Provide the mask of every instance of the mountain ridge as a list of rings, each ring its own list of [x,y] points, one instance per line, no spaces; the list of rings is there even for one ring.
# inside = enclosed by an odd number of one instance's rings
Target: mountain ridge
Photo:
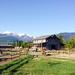
[[[25,34],[20,36],[20,35],[12,33],[6,34],[8,33],[0,33],[0,43],[13,42],[18,41],[31,42],[32,42],[33,38]]]
[[[17,41],[32,42],[34,38],[29,36],[25,34],[20,35],[16,33],[0,33],[0,43],[12,42]],[[55,35],[62,35],[65,41],[68,40],[74,36],[75,36],[75,32],[62,32],[64,33],[59,33]]]
[[[66,41],[70,39],[74,36],[75,36],[75,32],[62,32],[64,33],[60,33],[56,35],[61,35],[64,39]]]

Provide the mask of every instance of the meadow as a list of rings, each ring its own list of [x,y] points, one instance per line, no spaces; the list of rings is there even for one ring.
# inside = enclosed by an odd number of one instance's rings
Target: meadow
[[[43,57],[33,58],[33,57],[29,55],[29,56],[16,60],[8,64],[1,66],[0,67],[0,75],[75,75],[75,60],[68,59],[64,59],[52,58]]]

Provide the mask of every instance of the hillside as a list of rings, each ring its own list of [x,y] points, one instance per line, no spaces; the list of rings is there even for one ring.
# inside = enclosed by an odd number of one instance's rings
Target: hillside
[[[0,33],[0,44],[5,44],[17,41],[32,42],[33,38],[27,35],[24,35],[20,36],[17,34],[9,33],[11,34],[4,34]]]
[[[31,42],[32,42],[33,38],[27,35],[23,35],[19,36],[18,34],[10,33],[9,34],[5,33],[6,34],[0,33],[0,44],[10,43],[11,42],[18,41]],[[68,40],[74,36],[75,36],[75,35],[74,31],[73,33],[60,33],[55,35],[62,35],[65,41]]]
[[[62,35],[65,41],[71,39],[74,35],[75,37],[75,32],[70,32],[72,33],[68,32],[70,33],[60,33],[57,35]]]

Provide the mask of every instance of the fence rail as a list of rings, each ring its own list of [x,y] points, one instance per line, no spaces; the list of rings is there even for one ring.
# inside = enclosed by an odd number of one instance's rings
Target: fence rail
[[[27,52],[26,49],[22,48],[14,49],[16,48],[0,48],[0,61],[5,61],[11,59],[17,58],[23,55],[26,55]]]

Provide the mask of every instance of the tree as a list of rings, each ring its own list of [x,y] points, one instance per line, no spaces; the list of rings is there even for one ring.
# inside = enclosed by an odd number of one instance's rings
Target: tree
[[[75,37],[73,36],[72,38],[65,43],[65,46],[69,48],[75,48]]]
[[[72,48],[75,48],[75,38],[74,35],[71,39],[65,42],[65,49],[66,47],[69,51],[69,53],[70,55],[70,50],[71,52]]]
[[[73,46],[72,41],[68,41],[65,43],[65,47],[70,49],[74,47]]]
[[[32,43],[27,42],[23,42],[22,45],[23,48],[28,48],[32,47]]]
[[[59,40],[60,38],[61,43],[64,43],[64,37],[62,35],[58,35]]]
[[[13,42],[12,45],[14,47],[16,47],[16,42]]]
[[[12,46],[13,44],[13,47],[15,47],[18,46],[16,47],[28,48],[32,47],[32,43],[31,42],[27,42],[19,41],[15,41],[17,42],[13,42]]]
[[[18,47],[22,47],[23,41],[18,41],[17,44]]]

